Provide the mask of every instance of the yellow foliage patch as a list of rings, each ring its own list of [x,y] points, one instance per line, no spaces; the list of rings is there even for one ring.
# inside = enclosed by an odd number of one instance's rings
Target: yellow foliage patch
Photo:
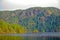
[[[32,31],[35,33],[37,33],[40,32],[36,29]]]

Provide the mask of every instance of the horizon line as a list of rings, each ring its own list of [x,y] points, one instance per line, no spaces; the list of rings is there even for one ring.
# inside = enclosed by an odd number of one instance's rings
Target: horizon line
[[[26,10],[32,8],[53,8],[51,7],[29,7],[27,8],[22,8],[10,9],[0,9],[0,11],[9,11],[20,10]],[[56,7],[52,7],[55,8],[60,9],[60,8]]]

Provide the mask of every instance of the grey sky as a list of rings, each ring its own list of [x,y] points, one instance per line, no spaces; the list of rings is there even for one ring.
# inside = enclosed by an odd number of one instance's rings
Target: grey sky
[[[5,10],[10,10],[21,9],[25,9],[31,7],[38,7],[36,6],[41,7],[55,7],[60,8],[59,4],[59,0],[44,0],[46,1],[42,0],[24,0],[26,1],[22,0],[3,0],[1,1],[0,2],[0,9]]]

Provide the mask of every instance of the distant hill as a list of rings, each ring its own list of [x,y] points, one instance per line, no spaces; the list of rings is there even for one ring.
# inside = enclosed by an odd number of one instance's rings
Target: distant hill
[[[59,29],[60,31],[60,9],[52,7],[31,7],[33,8],[29,8],[25,10],[21,10],[7,11],[0,11],[0,20],[4,20],[6,22],[10,24],[18,24],[23,26],[26,27],[28,33],[29,30],[29,33],[36,32],[60,32]]]

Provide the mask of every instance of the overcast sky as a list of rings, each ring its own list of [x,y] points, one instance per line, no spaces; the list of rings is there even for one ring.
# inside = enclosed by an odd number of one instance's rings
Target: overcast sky
[[[24,9],[32,7],[56,7],[60,8],[59,5],[59,0],[0,0],[0,11],[1,9],[4,10],[11,10],[20,9]]]

